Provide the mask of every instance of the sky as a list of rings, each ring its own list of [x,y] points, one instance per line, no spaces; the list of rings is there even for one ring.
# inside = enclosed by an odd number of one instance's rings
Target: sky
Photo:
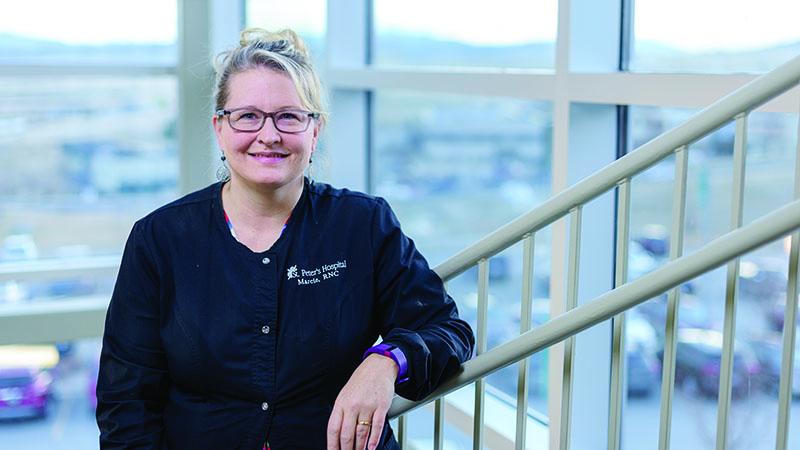
[[[111,0],[0,0],[0,32],[59,41],[71,44],[99,44],[113,42],[156,43],[170,43],[176,41],[177,3],[164,0],[137,0],[133,1]]]
[[[637,40],[653,41],[688,51],[696,51],[756,48],[800,40],[800,27],[796,24],[800,13],[800,0],[636,0],[634,28]],[[500,45],[527,42],[554,41],[556,33],[558,0],[373,0],[377,32],[387,31],[426,34],[430,36],[481,45]],[[176,35],[176,4],[165,0],[138,0],[134,2],[119,0],[0,0],[0,32],[77,43],[137,42],[162,43],[174,42]],[[271,28],[289,26],[303,33],[321,34],[325,26],[326,0],[248,0],[249,23]]]

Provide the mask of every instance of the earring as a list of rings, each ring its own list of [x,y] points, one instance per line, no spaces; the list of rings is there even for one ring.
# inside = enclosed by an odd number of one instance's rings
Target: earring
[[[226,161],[226,157],[223,153],[220,158],[222,162]]]

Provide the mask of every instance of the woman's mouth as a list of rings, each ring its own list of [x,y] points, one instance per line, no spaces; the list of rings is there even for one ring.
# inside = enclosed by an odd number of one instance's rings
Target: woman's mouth
[[[271,164],[277,163],[287,158],[290,154],[288,153],[272,151],[268,151],[264,152],[258,152],[248,153],[248,155],[257,161],[262,163]]]

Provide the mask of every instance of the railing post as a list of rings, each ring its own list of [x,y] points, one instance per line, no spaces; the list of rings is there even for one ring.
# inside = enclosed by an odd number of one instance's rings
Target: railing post
[[[522,289],[520,306],[521,310],[520,321],[520,334],[527,332],[531,325],[531,308],[533,292],[533,284],[534,266],[533,262],[535,239],[533,234],[527,234],[523,239],[523,272]],[[529,365],[529,358],[520,360],[518,371],[517,394],[516,429],[515,450],[525,450],[526,442],[528,397]]]
[[[571,405],[574,359],[575,339],[573,335],[564,341],[564,356],[560,427],[559,450],[568,450],[570,444],[571,422]],[[567,285],[566,312],[573,309],[577,306],[581,231],[582,205],[572,209],[570,213],[570,227]]]
[[[434,450],[443,450],[444,426],[444,422],[443,418],[444,414],[444,398],[440,398],[435,401],[434,408]]]
[[[487,350],[487,320],[488,298],[489,268],[489,264],[488,259],[484,258],[478,262],[478,305],[477,330],[476,355],[483,355]],[[473,433],[473,450],[483,450],[483,436],[485,385],[485,378],[481,378],[475,382],[474,428]]]
[[[675,287],[668,292],[663,359],[660,418],[659,431],[659,450],[670,450],[670,440],[673,396],[674,392],[677,341],[678,317],[678,309],[680,297],[680,287]],[[670,235],[670,262],[682,256],[684,229],[688,160],[688,147],[682,146],[675,151],[675,182],[673,196],[673,202],[672,221]]]
[[[728,263],[727,268],[725,310],[723,330],[723,344],[719,375],[719,395],[717,417],[717,427],[716,446],[717,450],[726,450],[729,413],[731,400],[733,362],[735,346],[736,300],[739,269],[739,257]],[[734,141],[732,199],[730,229],[734,230],[742,226],[743,195],[745,172],[747,125],[747,113],[742,113],[736,116],[735,123],[736,128]]]
[[[625,396],[625,313],[613,317],[610,398],[608,428],[608,450],[619,450],[621,442],[623,403]],[[630,220],[629,216],[630,206],[630,178],[626,178],[620,182],[617,188],[617,213],[615,269],[615,275],[614,288],[619,287],[627,282],[628,258],[628,244]]]
[[[401,449],[407,449],[407,427],[406,423],[407,419],[407,414],[398,417],[398,423],[397,438]]]
[[[800,256],[800,232],[795,232],[791,235],[786,303],[784,317],[782,348],[782,359],[778,403],[779,409],[777,429],[776,450],[786,450],[788,446],[788,439],[790,412],[790,404],[792,397],[793,364],[795,351],[796,335],[795,323],[797,319],[798,283],[798,267]],[[798,121],[797,150],[795,155],[794,194],[795,200],[800,199],[800,117]]]

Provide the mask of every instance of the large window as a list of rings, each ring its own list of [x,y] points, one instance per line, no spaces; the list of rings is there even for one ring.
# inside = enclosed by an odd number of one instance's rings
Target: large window
[[[272,29],[293,28],[305,39],[331,93],[332,113],[324,143],[335,185],[366,189],[388,199],[410,237],[433,266],[551,197],[608,161],[626,142],[631,150],[686,120],[702,103],[756,74],[772,69],[800,53],[800,4],[795,0],[732,1],[630,0],[493,2],[349,0],[330,12],[327,0],[247,0],[234,7],[223,0],[184,1],[199,8],[179,17],[178,1],[146,0],[131,2],[41,0],[4,5],[0,20],[0,158],[5,170],[0,180],[0,315],[14,307],[109,299],[114,277],[93,275],[3,277],[3,273],[50,262],[90,261],[119,254],[134,220],[178,195],[178,174],[191,163],[178,158],[179,86],[178,24],[209,32],[209,41],[182,43],[195,55],[220,42],[235,42],[238,24]],[[730,448],[774,449],[777,406],[778,335],[784,324],[788,252],[786,242],[774,242],[741,257]],[[48,404],[31,408],[33,419],[0,421],[0,446],[51,449],[94,448],[97,441],[90,394],[96,371],[98,340],[52,342],[40,347],[0,348],[0,367],[23,360],[32,364],[10,381],[0,376],[0,395],[21,404],[20,387],[35,382],[47,387]],[[680,288],[677,379],[672,416],[672,449],[712,448],[716,432],[720,332],[724,313],[725,268],[698,277]],[[666,298],[659,295],[627,313],[626,390],[622,421],[624,449],[657,449]],[[797,133],[796,101],[782,100],[750,116],[743,216],[745,224],[792,199]],[[731,211],[733,126],[727,125],[691,146],[683,254],[688,254],[728,231]],[[668,258],[675,160],[672,156],[632,180],[629,280],[662,266]],[[586,352],[579,341],[575,367],[597,370],[578,380],[573,402],[573,450],[593,447],[606,439],[606,385],[611,342],[602,323],[597,346]],[[488,348],[495,348],[519,335],[523,251],[518,243],[489,261]],[[537,232],[534,259],[533,326],[539,325],[565,306],[567,226],[563,220]],[[539,421],[538,438],[528,440],[528,448],[548,448],[547,419],[560,415],[561,365],[556,352],[542,352],[528,360],[530,417]],[[490,448],[512,447],[517,373],[515,364],[488,377],[486,427]],[[445,448],[470,448],[472,386],[449,395],[446,419]],[[447,283],[463,317],[477,325],[477,270],[471,269]],[[591,282],[593,292],[612,286],[610,257],[595,257],[582,253],[581,287]],[[411,444],[431,448],[431,408],[421,408],[409,419]],[[584,219],[583,243],[611,244],[611,212],[601,224]],[[800,409],[792,402],[789,448],[800,448]],[[214,11],[211,30],[196,11]],[[696,76],[652,76],[641,72],[692,73]],[[800,356],[795,362],[795,387],[800,386]],[[631,68],[624,78],[614,71],[620,66]]]
[[[134,221],[178,194],[176,42],[177,3],[154,0],[126,3],[85,0],[66,3],[57,1],[19,2],[4,6],[0,24],[0,156],[4,174],[0,183],[0,268],[6,269],[89,260],[100,255],[119,255]],[[61,341],[43,345],[0,348],[0,442],[7,448],[53,449],[96,448],[98,431],[93,414],[99,340]],[[0,279],[0,310],[20,305],[84,301],[108,302],[113,284],[113,276],[73,275]]]

